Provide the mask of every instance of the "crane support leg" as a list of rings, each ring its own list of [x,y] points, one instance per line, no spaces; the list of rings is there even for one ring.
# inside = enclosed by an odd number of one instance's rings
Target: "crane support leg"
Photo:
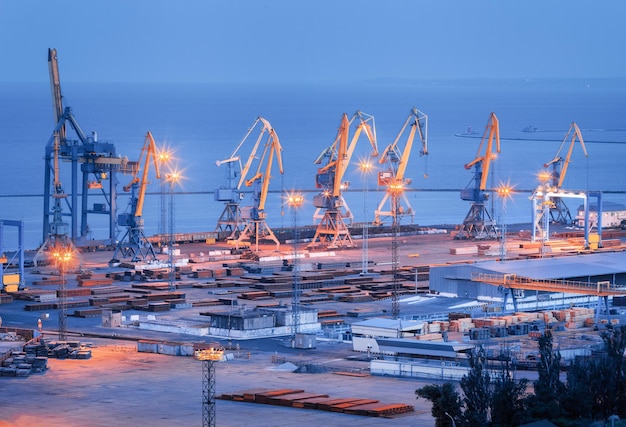
[[[259,240],[272,240],[276,245],[276,251],[278,251],[280,247],[280,243],[279,241],[271,229],[267,224],[265,220],[253,220],[249,221],[237,240],[237,243],[241,243],[249,240],[251,245],[254,238],[255,252],[259,251]]]
[[[464,219],[462,227],[457,235],[454,239],[494,239],[498,237],[493,220],[487,209],[483,203],[472,203],[470,210]]]
[[[343,248],[354,247],[354,245],[350,232],[343,219],[341,211],[337,210],[327,210],[322,220],[318,226],[316,232],[312,241],[310,247],[320,246],[328,248]]]

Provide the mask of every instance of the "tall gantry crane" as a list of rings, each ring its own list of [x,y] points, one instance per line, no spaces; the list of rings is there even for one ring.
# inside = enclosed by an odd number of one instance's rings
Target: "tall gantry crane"
[[[131,258],[131,262],[152,261],[156,260],[156,254],[152,245],[144,233],[144,227],[143,210],[147,186],[149,182],[149,167],[152,162],[157,180],[161,178],[159,167],[158,155],[155,141],[151,132],[149,130],[146,135],[139,159],[136,163],[131,181],[122,189],[126,192],[131,192],[129,204],[129,211],[118,215],[118,225],[126,228],[124,234],[117,244],[111,263],[119,263],[118,254],[123,258]]]
[[[320,246],[328,248],[354,247],[350,232],[343,219],[351,215],[342,194],[342,190],[348,187],[348,183],[342,181],[362,131],[365,133],[372,147],[372,157],[377,157],[378,153],[374,117],[358,110],[350,120],[344,112],[337,135],[332,145],[325,149],[315,161],[315,165],[326,161],[325,165],[318,169],[316,177],[316,188],[321,189],[321,193],[314,197],[313,204],[319,210],[325,210],[318,225],[313,239],[309,246],[313,247]],[[356,127],[352,139],[349,138],[350,129],[353,123]]]
[[[227,204],[218,222],[218,229],[229,229],[231,233],[230,237],[240,244],[254,240],[255,246],[255,252],[259,250],[259,240],[268,239],[274,241],[278,251],[280,243],[266,221],[267,215],[265,208],[270,183],[274,157],[276,158],[280,174],[283,174],[282,149],[278,136],[268,120],[258,116],[242,140],[228,159],[219,162],[218,166],[225,163],[230,167],[235,162],[239,164],[239,172],[229,169],[229,176],[230,188],[217,190],[216,197]],[[259,133],[245,164],[241,164],[238,152],[255,129],[259,129]],[[252,195],[253,201],[251,206],[239,207],[239,200],[243,199],[242,186],[253,187]],[[234,186],[234,178],[239,174],[239,179]],[[262,144],[264,149],[259,150]],[[252,170],[256,164],[256,170]]]
[[[418,134],[421,145],[420,156],[428,155],[427,132],[428,117],[415,107],[410,112],[395,140],[385,148],[380,157],[379,164],[386,165],[388,169],[378,172],[378,185],[386,187],[386,192],[375,213],[374,225],[379,225],[383,223],[384,218],[391,218],[393,224],[399,224],[403,216],[410,216],[412,221],[415,214],[404,190],[413,181],[404,178],[416,133]],[[409,127],[409,131],[403,148],[398,144]],[[387,210],[383,209],[388,206]]]
[[[61,89],[56,49],[48,49],[48,59],[55,125],[51,136],[46,145],[45,154],[45,172],[43,218],[43,250],[59,239],[70,239],[75,246],[106,245],[114,245],[116,230],[116,200],[115,173],[127,171],[128,158],[117,155],[114,144],[99,142],[95,131],[88,138],[80,127],[70,107],[63,107],[63,98]],[[100,239],[95,239],[89,226],[88,220],[92,214],[108,216],[108,236]],[[60,162],[71,164],[69,195],[62,189],[60,176]],[[75,134],[76,139],[68,139],[67,124]],[[90,196],[97,196],[97,202],[90,206]],[[70,224],[64,222],[64,217],[70,217]],[[103,185],[108,180],[108,189]]]
[[[489,194],[485,191],[487,187],[487,181],[491,164],[500,152],[499,120],[493,111],[490,116],[480,143],[476,157],[470,162],[465,165],[465,169],[470,170],[474,167],[473,188],[467,188],[461,191],[461,199],[472,202],[471,206],[455,239],[490,239],[497,238],[497,231],[493,220],[484,203],[489,199]],[[481,154],[484,145],[485,153]],[[495,153],[494,150],[494,141],[495,143]]]

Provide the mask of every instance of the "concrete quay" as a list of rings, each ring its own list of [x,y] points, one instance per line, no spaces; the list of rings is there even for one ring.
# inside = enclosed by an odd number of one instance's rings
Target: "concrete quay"
[[[202,420],[202,363],[192,358],[137,352],[137,340],[158,340],[166,342],[219,342],[227,348],[230,360],[216,364],[216,395],[258,388],[301,388],[309,392],[324,393],[334,397],[360,397],[376,399],[386,403],[402,403],[414,405],[416,411],[394,418],[377,418],[304,409],[221,400],[216,401],[217,426],[290,426],[305,422],[310,425],[419,426],[434,425],[429,402],[415,399],[414,390],[433,381],[374,376],[345,376],[335,372],[368,372],[369,362],[365,354],[353,352],[351,344],[336,339],[318,340],[315,349],[292,349],[287,336],[237,340],[140,329],[131,327],[111,328],[102,326],[102,317],[81,317],[68,316],[67,327],[70,338],[93,344],[91,360],[63,360],[49,359],[47,372],[23,378],[0,378],[0,426],[47,425],[51,426],[112,425],[126,426],[148,423],[155,426],[200,425]],[[456,241],[448,234],[403,235],[398,238],[398,258],[401,269],[409,271],[423,266],[493,259],[499,251],[499,242]],[[243,290],[238,288],[186,287],[180,288],[191,307],[181,305],[164,313],[151,313],[164,322],[198,321],[206,306],[193,307],[193,302],[218,297],[232,297]],[[26,311],[27,301],[16,300],[0,306],[4,327],[36,329],[38,319],[50,314],[43,322],[44,337],[57,334],[56,311]],[[473,301],[460,298],[439,298],[416,302],[408,296],[401,298],[401,315],[432,315],[465,309]],[[390,315],[391,300],[360,302],[325,301],[309,305],[319,310],[358,311],[375,315]],[[391,237],[369,238],[368,253],[368,273],[383,274],[391,268]],[[236,260],[199,261],[202,257],[217,247],[202,244],[179,245],[181,258],[195,259],[194,269],[219,268]],[[362,267],[363,251],[357,248],[337,251],[326,257],[315,257],[315,263],[331,265],[348,265],[358,274]],[[99,275],[125,270],[107,265],[112,252],[82,253],[82,268]],[[330,368],[322,373],[296,373],[279,369],[282,361],[299,361]],[[30,289],[56,289],[55,285],[31,285],[44,276],[53,278],[53,266],[28,269],[26,283]],[[510,235],[507,239],[507,257],[527,256],[531,251],[520,246],[529,240]],[[287,256],[294,253],[294,247],[283,243],[278,254],[271,245],[263,248],[263,254],[269,257]],[[279,300],[263,299],[256,301],[238,299],[238,305],[290,304],[290,297]],[[474,248],[479,244],[495,249],[488,255],[451,249]],[[127,317],[148,315],[144,310],[129,310],[122,313]],[[79,288],[69,272],[67,289]],[[343,315],[340,320],[347,322],[363,319]],[[115,282],[115,286],[130,288],[131,284]],[[417,295],[424,292],[423,283],[418,283]],[[281,261],[272,261],[267,264],[281,265]],[[179,284],[192,279],[180,279]],[[226,312],[232,307],[221,307]]]

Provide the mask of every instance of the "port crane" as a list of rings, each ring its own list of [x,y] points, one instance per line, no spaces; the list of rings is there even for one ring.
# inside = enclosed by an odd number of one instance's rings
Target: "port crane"
[[[498,237],[494,222],[484,203],[489,199],[489,194],[485,191],[487,187],[487,180],[491,164],[495,159],[500,150],[499,122],[497,116],[492,111],[479,145],[476,157],[464,166],[467,170],[474,168],[474,176],[472,180],[474,184],[473,188],[467,188],[461,191],[461,199],[472,202],[471,206],[455,239],[493,239]],[[485,153],[481,154],[484,145]]]
[[[118,225],[126,228],[123,236],[118,242],[110,263],[119,263],[118,254],[123,258],[130,258],[132,262],[147,261],[156,261],[156,254],[152,245],[144,233],[143,209],[147,187],[149,183],[149,167],[152,162],[157,180],[161,178],[159,167],[157,148],[152,134],[149,130],[145,137],[138,162],[129,162],[129,166],[133,169],[132,180],[122,188],[126,192],[131,192],[129,204],[129,211],[118,215]]]
[[[585,156],[588,157],[588,155],[580,129],[576,123],[572,122],[554,158],[542,166],[547,169],[551,167],[548,177],[552,191],[561,191],[564,180],[569,166],[576,141],[578,140]],[[573,219],[569,210],[561,197],[553,197],[551,206],[549,210],[552,223],[561,224],[572,224]],[[569,139],[569,145],[564,158],[561,153]]]
[[[399,224],[403,216],[410,216],[412,222],[415,214],[403,188],[411,184],[412,180],[405,178],[405,174],[412,149],[416,133],[418,134],[421,145],[420,156],[428,155],[427,132],[428,117],[414,106],[410,112],[395,140],[385,148],[380,157],[379,164],[386,165],[388,169],[378,172],[378,185],[386,188],[386,192],[375,213],[374,225],[381,225],[386,217],[392,218],[393,224]],[[409,129],[407,137],[403,148],[398,144],[408,128]],[[383,210],[388,203],[388,210]]]
[[[544,242],[549,240],[549,223],[570,224],[574,222],[570,212],[562,198],[578,198],[583,199],[586,214],[588,208],[588,195],[583,192],[572,192],[564,191],[562,187],[576,142],[578,140],[586,158],[588,155],[581,132],[576,123],[572,122],[554,158],[543,165],[544,170],[539,173],[540,184],[530,197],[532,203],[533,225],[532,242],[538,239]],[[585,214],[585,241],[588,242],[588,218]],[[569,141],[569,144],[564,158],[560,153]],[[601,215],[601,206],[597,215]],[[602,229],[599,223],[597,228]]]
[[[332,145],[326,148],[315,161],[314,164],[321,164],[325,161],[325,165],[318,169],[316,177],[316,188],[322,189],[320,193],[314,197],[314,205],[317,209],[314,220],[320,211],[324,210],[312,241],[309,246],[314,247],[320,246],[328,248],[349,247],[354,246],[350,232],[344,220],[345,217],[351,220],[352,216],[341,192],[350,184],[342,181],[361,134],[365,133],[373,149],[371,156],[375,157],[379,156],[377,145],[374,117],[358,110],[350,120],[344,112],[337,135]],[[355,124],[355,130],[351,140],[349,137],[350,128]]]
[[[56,49],[48,49],[48,60],[55,126],[45,148],[45,171],[43,217],[43,249],[57,240],[71,240],[74,246],[85,247],[114,244],[116,231],[116,176],[118,172],[127,173],[128,159],[117,154],[113,144],[99,141],[96,131],[88,137],[80,127],[70,107],[64,107],[60,79]],[[92,215],[108,216],[108,236],[98,239],[94,238],[88,222]],[[62,174],[70,179],[70,191],[66,193],[61,185],[61,172],[60,163],[70,163],[70,173]],[[72,130],[75,139],[70,139],[68,130]],[[95,196],[97,202],[90,205],[90,201]],[[69,224],[65,222],[65,216],[70,218]],[[108,188],[104,185],[108,180]]]
[[[283,175],[282,150],[278,136],[268,120],[258,116],[230,157],[222,161],[217,162],[217,166],[224,164],[230,165],[228,175],[230,184],[230,188],[218,189],[215,196],[218,200],[226,202],[226,206],[218,222],[217,228],[223,230],[228,229],[231,233],[229,238],[235,241],[238,247],[246,242],[255,241],[255,252],[259,250],[259,240],[266,239],[274,241],[278,251],[280,243],[266,221],[267,215],[265,208],[270,183],[273,164],[275,157],[279,169],[279,173]],[[241,159],[238,153],[246,141],[255,130],[260,131],[245,164],[241,164]],[[253,202],[251,206],[240,207],[239,202],[246,196],[242,190],[243,186],[253,188],[252,196]],[[237,175],[240,179],[234,184]]]

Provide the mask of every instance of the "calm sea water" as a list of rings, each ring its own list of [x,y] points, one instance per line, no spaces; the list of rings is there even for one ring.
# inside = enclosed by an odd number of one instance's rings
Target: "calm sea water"
[[[495,112],[500,121],[501,153],[494,163],[491,181],[495,185],[506,181],[519,190],[506,205],[506,223],[527,223],[531,221],[530,191],[537,186],[536,174],[556,153],[572,121],[582,129],[589,157],[576,144],[563,188],[574,190],[597,190],[605,192],[604,200],[626,203],[626,176],[623,172],[626,155],[626,82],[622,80],[583,80],[491,81],[381,81],[341,86],[323,85],[280,86],[248,85],[154,84],[63,84],[64,106],[70,106],[84,133],[97,132],[99,141],[114,142],[118,153],[137,161],[146,131],[151,131],[158,143],[175,149],[178,167],[184,171],[185,180],[175,196],[175,228],[177,232],[212,231],[224,206],[213,199],[212,191],[226,183],[226,167],[217,167],[214,161],[228,158],[258,115],[269,120],[279,136],[283,149],[284,175],[274,169],[266,211],[270,227],[289,226],[292,218],[282,204],[282,194],[293,189],[304,191],[307,201],[299,216],[301,224],[312,224],[315,171],[314,159],[333,142],[342,114],[361,110],[375,117],[379,149],[393,141],[413,106],[428,115],[429,156],[420,157],[414,149],[406,176],[414,180],[407,198],[416,212],[415,223],[424,225],[461,223],[471,204],[459,198],[459,191],[472,183],[473,172],[462,167],[477,156],[480,139],[457,137],[471,126],[481,136],[491,112]],[[0,140],[2,144],[0,175],[0,219],[24,220],[27,249],[38,247],[42,239],[45,146],[54,128],[49,84],[0,84]],[[355,165],[346,173],[351,185],[345,197],[357,221],[373,220],[373,211],[383,196],[372,175],[366,184]],[[156,193],[148,195],[144,212],[146,234],[158,233],[161,199]],[[107,237],[104,221],[89,224],[95,239]],[[4,234],[4,250],[17,246],[15,233],[9,227]],[[352,161],[368,156],[369,144],[362,138]],[[120,191],[118,205],[120,212],[126,210],[129,198]],[[528,124],[536,128],[537,132],[521,132]],[[160,191],[156,182],[147,190],[152,193]],[[579,201],[565,201],[575,211]],[[119,175],[119,190],[128,177]],[[64,181],[70,183],[62,164]],[[244,149],[239,153],[247,157],[250,151]],[[367,207],[363,202],[367,187]]]

